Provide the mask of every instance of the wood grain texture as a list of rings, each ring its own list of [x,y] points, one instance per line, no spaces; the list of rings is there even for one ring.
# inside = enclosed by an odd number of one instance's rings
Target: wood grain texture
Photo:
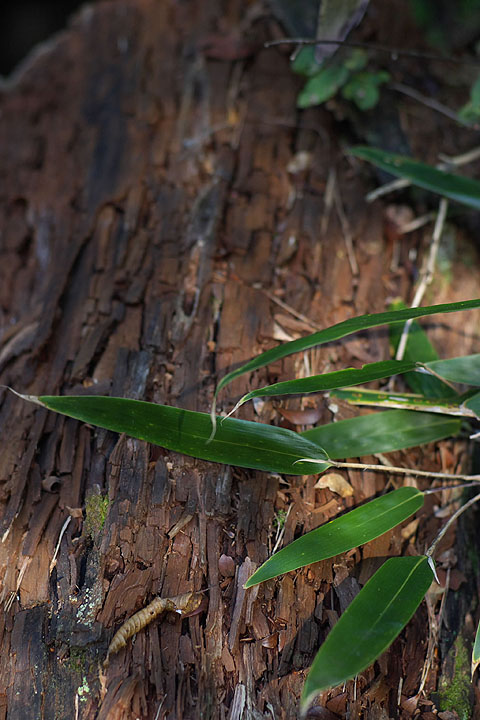
[[[418,236],[403,239],[398,270],[392,274],[380,207],[364,207],[365,186],[342,155],[331,122],[323,110],[296,114],[295,99],[299,86],[282,51],[261,49],[262,41],[271,37],[269,21],[261,18],[249,31],[258,50],[247,60],[209,60],[201,50],[212,31],[235,29],[245,13],[241,0],[225,3],[222,15],[215,1],[117,0],[87,8],[20,73],[0,97],[0,260],[1,382],[29,394],[93,392],[149,400],[207,412],[216,381],[224,371],[277,342],[280,330],[294,337],[304,331],[261,290],[266,289],[322,327],[358,314],[382,311],[391,296],[407,297],[412,278],[408,251],[419,244]],[[1,600],[0,719],[193,718],[294,718],[307,667],[350,591],[343,583],[361,552],[353,551],[335,564],[324,562],[246,593],[241,584],[274,547],[274,513],[291,503],[284,544],[382,489],[381,476],[348,474],[356,495],[343,501],[327,489],[314,490],[315,478],[292,478],[286,486],[276,477],[195,461],[49,413],[4,393],[0,410]],[[225,408],[254,386],[350,363],[387,357],[387,334],[380,331],[308,355],[292,358],[232,384],[220,397]],[[102,673],[100,666],[116,628],[156,595],[170,597],[209,588],[204,614],[148,626]],[[334,214],[321,234],[326,179],[334,165],[355,240],[360,276],[353,279],[340,226]],[[479,320],[468,314],[459,327],[457,317],[446,316],[438,333],[444,355],[473,352]],[[460,262],[458,250],[452,283],[435,286],[433,302],[447,302],[476,296],[475,273]],[[396,694],[402,667],[397,655],[382,660],[383,693],[371,701],[377,709]],[[332,712],[352,712],[360,706],[350,690],[322,700]],[[312,153],[311,170],[293,176],[286,167],[298,150]],[[378,541],[378,555],[398,554],[403,546],[399,534]],[[266,402],[258,419],[280,421],[273,404]],[[60,482],[57,494],[42,489],[42,481],[54,475]],[[410,461],[435,465],[435,455],[418,451]],[[235,574],[222,574],[221,555],[234,559]],[[322,399],[318,401],[323,422],[331,417]],[[376,677],[372,669],[359,684],[360,690]],[[253,408],[244,408],[244,418],[253,419]],[[49,567],[60,539],[55,567]],[[73,518],[60,538],[67,516]]]

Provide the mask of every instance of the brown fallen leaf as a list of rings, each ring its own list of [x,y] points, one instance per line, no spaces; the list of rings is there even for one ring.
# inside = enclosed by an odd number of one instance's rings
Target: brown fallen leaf
[[[341,474],[332,472],[321,476],[315,485],[313,489],[320,489],[327,488],[344,498],[348,497],[353,495],[353,488]]]
[[[321,416],[321,412],[319,408],[306,408],[298,410],[289,410],[281,408],[277,408],[281,416],[294,425],[313,425],[317,423]]]

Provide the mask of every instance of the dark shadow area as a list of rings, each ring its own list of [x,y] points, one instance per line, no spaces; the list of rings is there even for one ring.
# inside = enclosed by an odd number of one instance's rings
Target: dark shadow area
[[[31,0],[19,0],[19,1],[2,3],[0,7],[0,75],[8,76],[15,68],[37,44],[43,42],[55,33],[66,27],[70,16],[85,3],[80,0],[63,0],[59,2]]]

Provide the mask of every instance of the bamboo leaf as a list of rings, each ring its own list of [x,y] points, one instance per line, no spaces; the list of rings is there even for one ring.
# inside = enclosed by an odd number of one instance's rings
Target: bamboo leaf
[[[389,452],[416,446],[421,444],[440,440],[458,433],[461,426],[461,420],[442,416],[437,414],[404,410],[391,410],[383,412],[378,412],[316,427],[301,433],[302,437],[323,447],[331,459],[337,459]]]
[[[426,369],[432,369],[435,373],[452,382],[466,384],[474,386],[480,386],[480,354],[474,354],[472,355],[425,363]]]
[[[480,183],[472,179],[440,170],[410,158],[390,153],[376,148],[362,146],[358,146],[350,149],[349,153],[357,157],[370,162],[395,176],[406,179],[418,186],[478,210],[480,209]]]
[[[464,406],[474,413],[477,418],[480,418],[480,391],[469,398],[464,402]]]
[[[299,538],[272,556],[250,577],[245,586],[247,588],[309,564],[335,556],[372,540],[396,526],[418,510],[423,504],[423,493],[412,487],[403,487],[371,501],[329,522]]]
[[[396,322],[404,322],[409,319],[445,312],[452,312],[480,307],[480,299],[471,300],[419,308],[408,308],[404,310],[392,311],[374,314],[369,314],[349,319],[318,332],[283,344],[273,348],[255,357],[240,367],[227,374],[218,384],[215,395],[216,398],[219,392],[234,379],[244,374],[266,366],[271,363],[294,353],[306,350],[315,346],[340,339],[356,332]]]
[[[359,384],[415,370],[420,363],[404,360],[400,361],[389,360],[366,364],[360,369],[351,368],[269,385],[250,392],[242,397],[230,414],[234,412],[244,403],[254,398],[258,397],[320,392]],[[454,358],[425,363],[421,363],[421,367],[416,371],[425,372],[430,371],[452,382],[463,383],[473,385],[480,385],[480,353],[470,356]]]
[[[373,663],[389,646],[409,621],[420,604],[433,579],[433,574],[426,556],[418,557],[399,557],[388,559],[362,589],[334,626],[315,658],[304,686],[301,704],[304,713],[315,695],[328,688],[336,686],[352,678]]]
[[[89,396],[21,396],[52,410],[87,423],[153,443],[174,451],[209,461],[268,471],[297,475],[321,472],[329,466],[325,453],[319,446],[310,442],[292,431],[260,423],[231,419],[218,418],[217,432],[213,441],[207,444],[211,429],[210,415],[147,402],[113,397]],[[319,460],[318,467],[302,462],[294,464],[298,459],[307,457]]]
[[[404,409],[457,416],[474,417],[475,412],[467,407],[465,399],[471,397],[473,393],[468,393],[461,395],[454,401],[450,398],[443,399],[425,398],[419,395],[406,393],[392,393],[375,391],[361,388],[353,389],[340,389],[332,391],[330,395],[346,401],[350,404]]]
[[[409,330],[403,359],[424,362],[431,362],[439,359],[438,355],[424,330],[417,321],[412,321]],[[456,395],[455,390],[435,376],[423,373],[413,372],[404,373],[404,379],[414,393],[420,394],[428,398],[445,398]],[[393,323],[390,327],[390,341],[395,355],[405,326]],[[407,306],[401,301],[396,301],[392,304],[391,309],[403,309]]]
[[[273,396],[318,392],[359,384],[388,377],[414,369],[416,366],[416,362],[388,360],[367,364],[360,369],[351,368],[269,385],[250,392],[243,396],[231,413],[235,412],[242,404],[256,397]]]

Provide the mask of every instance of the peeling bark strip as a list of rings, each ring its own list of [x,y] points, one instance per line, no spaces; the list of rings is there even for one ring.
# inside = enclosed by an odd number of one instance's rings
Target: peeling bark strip
[[[393,249],[383,232],[382,206],[366,206],[362,198],[370,188],[340,151],[334,119],[323,109],[298,114],[295,102],[302,80],[292,75],[286,54],[261,47],[279,31],[273,20],[258,18],[248,32],[248,45],[258,49],[247,61],[208,59],[201,50],[216,29],[228,40],[245,20],[245,1],[107,0],[88,7],[0,95],[0,382],[28,395],[110,394],[208,413],[217,380],[261,350],[312,331],[305,318],[321,328],[363,313],[384,311],[390,297],[410,298],[413,257],[421,256],[424,241],[419,233],[407,235],[395,247],[395,273],[390,268]],[[365,547],[257,587],[255,594],[242,588],[247,576],[266,559],[283,532],[283,544],[385,489],[382,476],[348,471],[354,496],[343,498],[315,485],[315,478],[278,477],[194,460],[54,414],[0,390],[0,720],[234,720],[293,720],[305,674],[320,643],[358,585],[363,585],[382,557],[405,550],[401,533],[391,532]],[[400,678],[405,698],[416,693],[425,655],[426,623],[421,615],[401,643],[352,684],[320,699],[335,714],[380,718],[396,707]],[[221,397],[226,409],[254,386],[388,358],[388,333],[380,331],[285,360],[234,382]],[[114,629],[149,597],[172,598],[210,588],[207,612],[188,617],[170,612],[160,626],[150,624],[112,660],[100,681],[98,671]],[[477,249],[461,236],[449,273],[455,282],[432,289],[432,303],[455,301],[477,296]],[[431,338],[447,357],[476,352],[477,314],[443,317]],[[392,464],[446,471],[460,470],[463,446],[456,441],[439,452],[430,447],[392,458]],[[354,240],[360,275],[353,277],[340,225],[323,197],[333,167]],[[455,152],[455,130],[428,132],[430,152]],[[280,424],[275,405],[268,399],[241,417]],[[292,162],[300,151],[310,153],[310,167],[292,174]],[[332,419],[326,404],[319,398],[314,409],[320,423]],[[376,17],[388,13],[392,3],[377,3]],[[433,147],[438,133],[453,146]],[[399,23],[387,22],[390,43]],[[412,127],[421,111],[417,108],[404,126]],[[358,584],[351,569],[361,561]],[[298,402],[288,401],[287,410],[300,410]],[[422,117],[420,139],[430,126]]]
[[[126,646],[128,640],[134,635],[144,628],[162,613],[167,612],[175,612],[181,615],[186,616],[195,612],[199,607],[202,601],[202,594],[190,592],[171,598],[163,598],[157,597],[147,606],[125,621],[115,634],[108,648],[106,658],[104,662],[104,668],[108,668],[110,655],[117,653],[120,649]]]

